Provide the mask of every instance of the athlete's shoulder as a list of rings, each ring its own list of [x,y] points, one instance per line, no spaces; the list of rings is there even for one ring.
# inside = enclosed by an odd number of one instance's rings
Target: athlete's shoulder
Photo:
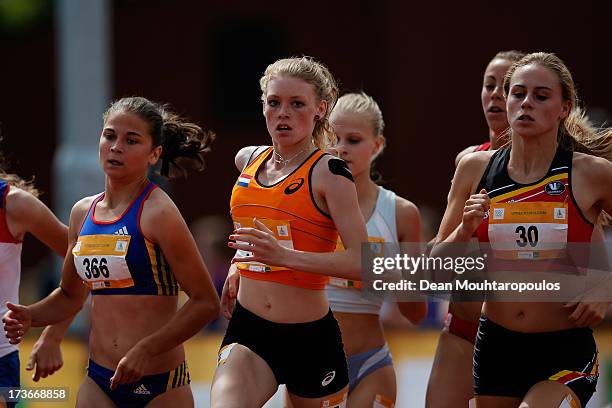
[[[484,170],[497,150],[492,151],[479,151],[466,154],[459,162],[457,166],[456,175],[464,174],[469,176],[473,175],[474,176],[481,175]]]
[[[10,188],[6,197],[6,207],[7,215],[13,219],[21,221],[31,217],[44,205],[36,196],[27,191],[10,184]]]
[[[140,221],[142,226],[150,225],[157,229],[164,229],[164,224],[172,224],[177,218],[181,217],[179,209],[167,193],[162,188],[155,188],[149,195],[142,205],[142,211],[140,215]]]
[[[596,182],[594,183],[604,182],[604,185],[609,185],[612,178],[612,163],[604,158],[583,153],[575,152],[574,151],[572,159],[572,168],[574,175],[585,177]]]
[[[339,158],[327,153],[322,155],[316,162],[312,171],[313,178],[321,179],[324,183],[329,182],[334,183],[340,180],[347,180],[352,183],[354,180],[351,172],[346,162]]]
[[[396,202],[396,213],[398,217],[408,218],[419,217],[419,212],[418,208],[414,203],[409,200],[399,196],[400,195],[396,195],[395,204]]]
[[[458,164],[463,157],[470,153],[475,152],[478,146],[479,145],[473,145],[469,146],[458,153],[455,159],[455,166],[457,167]]]
[[[398,238],[401,241],[417,241],[420,239],[421,219],[420,212],[417,206],[411,201],[397,195],[395,201],[396,223]]]
[[[262,152],[270,146],[248,146],[240,149],[237,153],[235,157],[235,165],[240,172],[254,157],[253,157],[256,150]]]
[[[88,196],[81,199],[74,204],[71,210],[70,217],[70,221],[71,229],[73,225],[81,225],[85,219],[86,216],[92,204],[96,198],[100,196],[99,194],[91,196]]]

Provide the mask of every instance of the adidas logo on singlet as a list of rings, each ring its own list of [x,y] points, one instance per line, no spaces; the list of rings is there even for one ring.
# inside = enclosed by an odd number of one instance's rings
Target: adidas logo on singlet
[[[145,384],[142,384],[136,388],[133,392],[134,394],[149,395],[152,393],[143,385]]]
[[[128,231],[126,226],[123,226],[122,228],[118,230],[113,233],[115,235],[129,235]]]

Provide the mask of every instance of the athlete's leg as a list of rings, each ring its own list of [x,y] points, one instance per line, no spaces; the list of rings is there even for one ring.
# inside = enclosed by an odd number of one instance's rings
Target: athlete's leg
[[[518,408],[521,402],[520,398],[509,397],[493,396],[475,396],[475,408]]]
[[[445,328],[440,335],[426,393],[426,408],[468,408],[469,400],[473,398],[474,388],[472,372],[473,356],[473,344],[466,340],[448,332]]]
[[[239,344],[234,343],[227,346],[222,350],[219,364],[214,375],[211,391],[211,408],[234,408],[261,407],[276,391],[278,387],[274,374],[266,362],[251,350]]]
[[[353,408],[372,408],[378,394],[382,398],[378,398],[389,405],[388,401],[395,403],[396,397],[396,378],[394,369],[392,365],[387,365],[376,370],[361,379],[358,384],[351,392],[348,399],[348,407]],[[385,406],[381,402],[380,406]]]
[[[194,400],[191,388],[189,385],[185,385],[172,389],[170,389],[154,398],[150,403],[146,405],[146,408],[163,408],[172,406],[174,408],[194,408]]]
[[[520,408],[559,408],[560,406],[566,408],[582,408],[580,401],[575,393],[567,386],[558,382],[552,381],[543,381],[536,384],[528,391],[520,405]],[[566,405],[561,405],[563,401]]]
[[[83,381],[79,389],[77,396],[76,408],[116,408],[114,404],[106,394],[89,376],[86,376]]]
[[[347,408],[347,402],[348,384],[345,388],[335,393],[319,398],[308,398],[300,397],[290,392],[288,394],[291,403],[294,408],[319,408],[323,407],[336,408]]]

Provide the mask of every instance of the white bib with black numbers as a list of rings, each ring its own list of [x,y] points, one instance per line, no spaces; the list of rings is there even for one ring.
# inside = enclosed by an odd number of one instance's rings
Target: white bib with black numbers
[[[496,203],[491,205],[489,215],[488,236],[493,253],[496,258],[507,259],[527,259],[531,260],[563,258],[566,254],[568,227],[568,208],[567,203],[559,202],[512,202],[508,203]]]
[[[134,282],[126,261],[126,257],[130,242],[130,235],[111,235],[101,234],[99,235],[87,235],[79,236],[72,251],[74,258],[75,267],[79,275],[91,290],[110,288],[122,288],[134,286]]]

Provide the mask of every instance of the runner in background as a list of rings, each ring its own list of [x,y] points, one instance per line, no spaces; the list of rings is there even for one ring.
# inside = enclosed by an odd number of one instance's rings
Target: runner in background
[[[445,325],[440,335],[426,393],[426,407],[431,408],[444,408],[467,407],[469,400],[473,397],[472,364],[473,347],[477,330],[481,307],[481,302],[451,302],[445,321]],[[489,63],[484,73],[481,97],[483,112],[489,128],[489,140],[481,145],[471,146],[459,153],[455,161],[455,166],[467,154],[478,151],[496,150],[507,141],[508,122],[503,87],[504,77],[511,64],[522,58],[525,54],[518,51],[499,51]],[[446,237],[439,234],[437,239],[442,240]]]

